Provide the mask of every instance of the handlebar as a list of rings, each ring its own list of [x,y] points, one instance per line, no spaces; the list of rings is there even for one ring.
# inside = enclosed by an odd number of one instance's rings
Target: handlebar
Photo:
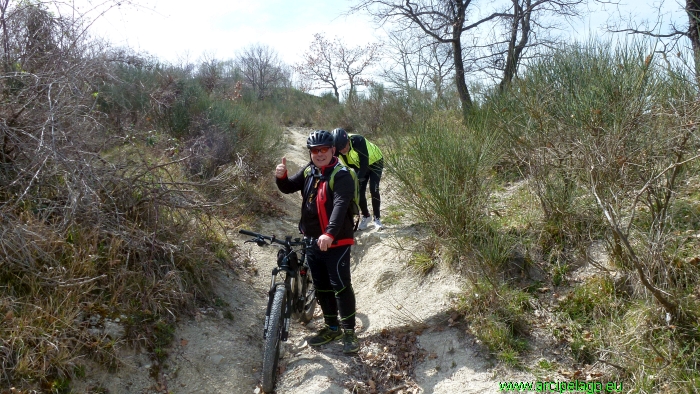
[[[238,233],[251,236],[256,238],[251,241],[258,243],[258,245],[262,245],[265,240],[285,246],[291,247],[294,246],[306,246],[308,247],[316,243],[316,239],[308,237],[296,238],[293,241],[291,236],[287,236],[284,240],[279,239],[272,235],[271,236],[253,232],[245,229],[241,229]]]

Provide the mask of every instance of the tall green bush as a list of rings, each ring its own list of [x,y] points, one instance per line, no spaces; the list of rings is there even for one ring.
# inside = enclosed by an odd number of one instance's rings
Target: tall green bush
[[[648,332],[637,339],[653,345],[631,349],[615,339],[589,343],[583,359],[590,361],[600,357],[624,369],[637,389],[690,388],[698,374],[688,372],[697,361],[697,328],[698,304],[687,288],[697,286],[700,273],[684,251],[697,246],[696,241],[678,235],[691,230],[693,220],[681,219],[677,214],[688,209],[678,205],[680,197],[691,191],[691,166],[696,159],[700,141],[697,137],[698,111],[692,79],[681,69],[655,58],[655,47],[647,42],[631,42],[615,46],[610,43],[590,42],[562,47],[530,65],[508,93],[490,102],[503,115],[502,126],[517,141],[512,150],[527,167],[545,217],[545,227],[567,249],[577,248],[585,255],[587,245],[594,239],[605,239],[616,266],[613,270],[626,279],[608,282],[625,289],[622,293],[644,304],[658,316],[665,316],[666,326],[678,327],[662,340],[648,333],[657,332],[658,319],[639,319],[640,331]],[[690,358],[669,373],[660,366],[650,368],[664,378],[653,382],[639,378],[653,362],[635,362],[630,359],[652,360],[674,352],[672,348],[681,348]],[[569,315],[590,330],[588,311],[583,310],[582,315]],[[621,352],[635,354],[626,358],[610,357]],[[580,305],[581,300],[573,300],[566,308]]]
[[[393,139],[393,152],[388,158],[388,170],[401,184],[402,191],[398,198],[408,207],[439,236],[444,238],[456,250],[465,252],[472,249],[476,241],[487,234],[489,225],[486,213],[488,198],[492,190],[492,168],[503,153],[499,145],[500,131],[488,128],[484,117],[475,116],[471,124],[465,126],[459,118],[453,115],[440,113],[413,126],[398,138]]]

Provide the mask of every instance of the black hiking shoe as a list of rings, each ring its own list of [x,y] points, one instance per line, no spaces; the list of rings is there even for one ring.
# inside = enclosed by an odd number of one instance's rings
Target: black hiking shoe
[[[333,330],[326,324],[318,333],[307,340],[307,341],[310,346],[319,346],[330,342],[336,339],[341,337],[344,333],[339,329]]]
[[[352,329],[344,329],[343,332],[343,353],[348,354],[356,354],[359,350],[359,342],[354,330]]]

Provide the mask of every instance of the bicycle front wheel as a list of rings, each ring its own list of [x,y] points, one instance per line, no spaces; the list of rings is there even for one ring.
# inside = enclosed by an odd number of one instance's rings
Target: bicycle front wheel
[[[276,288],[270,313],[267,334],[264,344],[262,374],[262,388],[264,392],[268,393],[273,391],[276,383],[278,371],[278,364],[281,342],[284,327],[284,309],[286,302],[286,290],[284,284],[279,284]]]

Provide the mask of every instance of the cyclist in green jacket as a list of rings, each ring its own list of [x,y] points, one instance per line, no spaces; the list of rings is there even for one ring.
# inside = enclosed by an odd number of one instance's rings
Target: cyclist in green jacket
[[[367,186],[369,182],[374,220],[373,221],[375,228],[379,229],[383,227],[380,218],[380,201],[379,184],[383,170],[383,156],[381,150],[375,145],[359,134],[348,134],[343,128],[335,128],[332,133],[334,137],[338,156],[346,165],[352,168],[356,171],[359,181],[359,195],[360,199],[359,203],[362,216],[358,228],[360,231],[366,229],[368,224],[371,220],[368,208],[367,200],[365,195]]]

